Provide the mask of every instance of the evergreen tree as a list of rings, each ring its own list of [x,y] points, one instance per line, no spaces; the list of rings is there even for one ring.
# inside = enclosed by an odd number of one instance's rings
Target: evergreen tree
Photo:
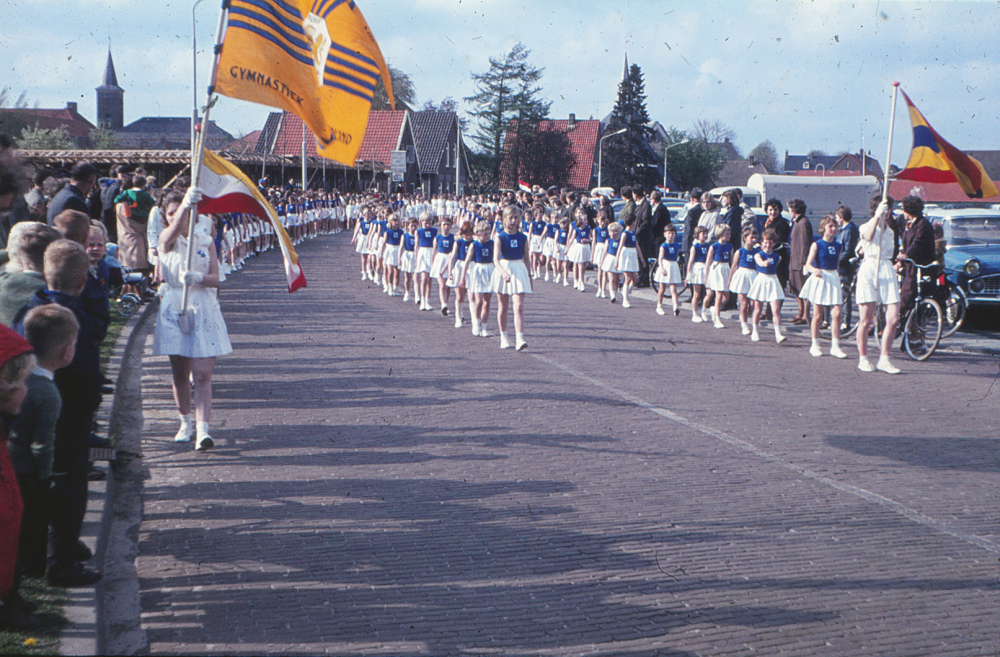
[[[650,120],[646,107],[646,98],[642,73],[638,65],[632,63],[626,76],[619,85],[617,101],[606,128],[606,134],[622,129],[627,131],[604,141],[602,163],[602,184],[611,186],[617,189],[624,185],[637,185],[648,191],[654,187],[660,179],[656,168],[661,158],[652,149],[653,130],[649,126]]]
[[[415,89],[411,78],[404,72],[388,64],[390,79],[392,85],[396,110],[410,109],[416,102]],[[371,106],[371,110],[392,110],[393,106],[389,102],[388,93],[380,76],[377,82]]]
[[[498,186],[504,155],[504,140],[509,128],[513,130],[515,139],[513,144],[515,161],[519,160],[522,141],[516,137],[534,131],[540,121],[548,116],[550,104],[539,97],[540,89],[537,84],[544,70],[530,65],[527,61],[530,51],[519,42],[502,58],[489,58],[490,67],[488,71],[470,76],[476,85],[476,94],[463,99],[476,107],[470,113],[478,124],[478,130],[471,138],[480,148],[484,156],[484,165],[488,172],[486,184],[493,187]]]

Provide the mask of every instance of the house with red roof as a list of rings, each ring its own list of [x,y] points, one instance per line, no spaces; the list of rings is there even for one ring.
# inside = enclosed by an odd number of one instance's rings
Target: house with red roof
[[[65,108],[55,109],[21,108],[10,108],[0,109],[0,132],[15,136],[21,135],[24,128],[48,130],[63,128],[71,139],[81,148],[89,146],[89,136],[91,131],[95,129],[94,125],[77,112],[77,102],[68,102]]]
[[[590,190],[596,183],[598,148],[598,142],[601,132],[601,121],[594,119],[578,121],[573,113],[565,120],[544,120],[538,123],[536,133],[557,132],[564,133],[568,139],[571,161],[566,171],[565,186],[575,190]],[[517,189],[519,181],[523,180],[530,185],[541,184],[548,184],[548,181],[527,179],[532,177],[525,163],[514,165],[515,158],[510,156],[518,150],[517,130],[510,128],[505,136],[503,150],[505,160],[501,163],[500,188]]]

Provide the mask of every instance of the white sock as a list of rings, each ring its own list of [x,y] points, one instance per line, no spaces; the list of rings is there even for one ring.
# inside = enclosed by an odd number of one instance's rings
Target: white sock
[[[200,441],[204,437],[210,435],[209,426],[209,422],[199,421],[196,424],[196,429],[197,437]]]

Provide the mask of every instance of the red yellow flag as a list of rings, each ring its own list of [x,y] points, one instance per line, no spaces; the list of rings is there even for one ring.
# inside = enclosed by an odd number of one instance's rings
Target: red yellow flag
[[[221,54],[214,85],[219,94],[288,110],[300,117],[317,138],[319,152],[326,157],[349,166],[355,166],[377,81],[380,75],[392,103],[393,98],[388,69],[370,28],[353,0],[231,0]]]

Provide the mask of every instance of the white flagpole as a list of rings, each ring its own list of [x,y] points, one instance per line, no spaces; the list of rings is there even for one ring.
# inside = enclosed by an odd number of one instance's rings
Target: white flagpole
[[[224,1],[220,12],[213,54],[213,62],[209,78],[210,82],[208,89],[206,105],[196,151],[192,160],[192,170],[191,187],[198,187],[202,160],[209,128],[209,120],[215,86],[214,84],[222,49],[222,42],[226,24],[228,1]],[[197,205],[190,212],[187,238],[188,242],[185,271],[189,271],[192,263],[194,250],[194,236],[198,215]],[[181,318],[186,315],[189,292],[189,286],[185,283],[183,288],[182,299]]]
[[[899,86],[899,82],[893,82],[894,89],[890,121],[888,147],[884,176],[883,195],[883,202],[888,198],[889,178],[889,173],[891,157],[895,115],[896,109],[896,104]]]

